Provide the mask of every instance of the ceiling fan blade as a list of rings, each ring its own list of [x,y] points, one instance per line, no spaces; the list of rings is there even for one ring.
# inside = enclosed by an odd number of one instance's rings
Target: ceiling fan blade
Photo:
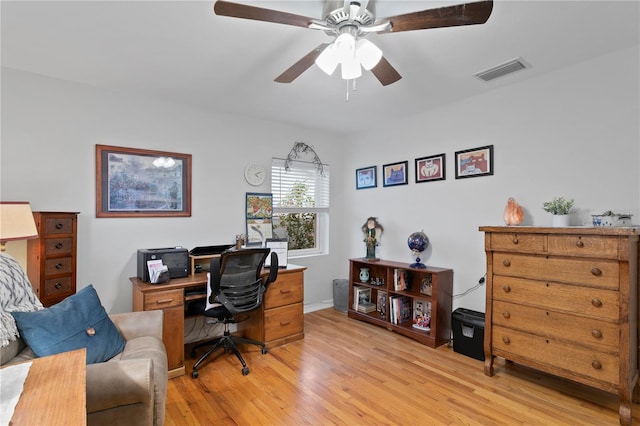
[[[382,57],[376,66],[371,69],[371,71],[374,75],[380,82],[384,86],[394,83],[402,78],[395,68],[386,60],[386,58]]]
[[[218,15],[268,22],[290,25],[308,28],[312,20],[312,18],[294,14],[242,4],[218,0],[214,6],[214,12]]]
[[[491,14],[493,7],[493,1],[481,1],[479,2],[469,3],[410,13],[382,19],[380,21],[389,21],[392,25],[391,30],[381,32],[396,32],[446,27],[481,24],[485,23]]]
[[[331,44],[329,43],[323,43],[311,51],[306,55],[285,71],[273,81],[283,83],[290,83],[293,81],[314,64],[315,59]]]

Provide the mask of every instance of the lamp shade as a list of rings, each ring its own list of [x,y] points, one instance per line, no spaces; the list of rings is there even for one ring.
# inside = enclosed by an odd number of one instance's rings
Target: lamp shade
[[[10,241],[37,238],[38,234],[29,202],[10,201],[0,201],[0,241],[3,247],[6,242]]]
[[[376,45],[369,41],[365,39],[359,39],[356,44],[355,56],[361,64],[366,70],[370,70],[377,65],[382,57],[382,51]]]

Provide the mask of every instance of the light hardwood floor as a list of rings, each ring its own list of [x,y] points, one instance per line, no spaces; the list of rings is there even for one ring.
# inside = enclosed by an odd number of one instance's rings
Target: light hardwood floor
[[[305,338],[262,354],[258,348],[248,348],[244,353],[251,373],[242,377],[239,363],[233,354],[221,354],[200,368],[200,379],[192,379],[190,373],[193,360],[187,359],[187,375],[169,381],[165,425],[484,425],[618,425],[617,396],[559,379],[514,364],[497,362],[495,376],[484,376],[482,362],[455,352],[448,346],[432,349],[390,331],[348,318],[345,314],[330,308],[305,315]],[[640,425],[640,406],[633,404],[633,422]]]

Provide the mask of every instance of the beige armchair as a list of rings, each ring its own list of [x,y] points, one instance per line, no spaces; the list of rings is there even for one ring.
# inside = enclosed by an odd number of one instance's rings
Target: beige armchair
[[[109,315],[125,341],[124,350],[106,362],[87,364],[86,381],[87,421],[88,425],[147,425],[160,426],[164,425],[166,396],[168,380],[168,368],[166,350],[162,340],[163,311],[159,310],[116,314]],[[37,310],[41,307],[24,273],[15,260],[2,253],[0,257],[0,294],[4,297],[0,304],[0,337],[4,337],[4,345],[0,345],[0,364],[5,365],[29,360],[35,357],[33,352],[16,333],[15,325],[11,324],[7,311],[22,311]]]

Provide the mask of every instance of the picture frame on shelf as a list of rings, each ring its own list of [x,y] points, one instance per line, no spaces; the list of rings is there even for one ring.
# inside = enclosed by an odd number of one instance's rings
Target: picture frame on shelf
[[[360,168],[356,170],[356,190],[364,189],[373,188],[377,187],[377,166],[371,166],[369,167]]]
[[[487,176],[494,174],[494,162],[493,153],[494,149],[493,145],[486,146],[458,151],[455,153],[456,173],[456,179]]]
[[[402,162],[391,163],[383,165],[383,186],[386,187],[404,185],[408,185],[407,173],[408,165],[408,161],[400,161]]]
[[[97,144],[95,153],[96,169],[96,218],[165,217],[191,217],[191,172],[192,158],[190,154],[102,145]]]
[[[265,242],[269,239],[273,238],[273,225],[272,221],[273,197],[272,193],[262,193],[248,192],[246,195],[245,207],[246,225],[246,233],[247,237],[246,246],[250,247],[257,246],[261,247],[265,246]]]
[[[442,180],[446,180],[446,156],[443,152],[442,154],[434,155],[415,159],[415,182],[418,183],[428,182]]]

